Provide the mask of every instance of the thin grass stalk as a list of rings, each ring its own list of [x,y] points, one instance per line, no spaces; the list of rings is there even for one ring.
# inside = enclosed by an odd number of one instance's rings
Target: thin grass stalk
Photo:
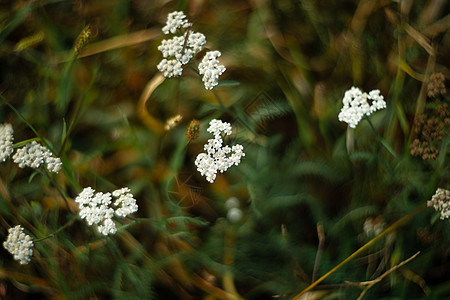
[[[416,215],[421,212],[427,207],[425,202],[415,210],[409,213],[401,218],[395,222],[381,233],[372,239],[357,250],[343,261],[333,268],[328,272],[292,298],[292,300],[298,299],[303,295],[311,290],[328,277],[347,263],[364,251],[370,247],[376,242],[383,237],[397,229]]]

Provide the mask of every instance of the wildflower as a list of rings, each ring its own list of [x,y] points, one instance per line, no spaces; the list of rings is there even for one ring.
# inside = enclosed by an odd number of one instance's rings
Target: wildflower
[[[207,128],[207,132],[212,133],[215,137],[220,137],[220,136],[222,132],[226,134],[227,135],[231,135],[232,131],[231,125],[230,124],[226,122],[222,122],[221,120],[214,119],[210,121],[210,125],[208,129]]]
[[[188,36],[187,44],[188,48],[189,46],[193,52],[196,53],[202,50],[203,45],[206,43],[206,38],[202,33],[194,32],[190,32]]]
[[[13,129],[11,124],[7,123],[0,125],[0,160],[4,162],[9,156],[12,152],[13,150],[12,146],[13,142]]]
[[[175,57],[181,62],[186,60],[186,59],[182,59],[182,55],[184,43],[184,37],[182,36],[176,36],[171,39],[166,40],[162,40],[161,45],[158,46],[158,49],[162,54],[164,58]],[[187,59],[188,62],[190,60],[188,59]]]
[[[210,90],[218,84],[218,77],[227,69],[222,65],[220,65],[217,59],[222,54],[218,51],[210,51],[205,54],[199,66],[199,71],[200,75],[203,75],[202,80],[204,84],[206,89]]]
[[[33,252],[32,248],[34,244],[29,235],[27,235],[23,232],[23,228],[19,225],[9,229],[8,232],[9,233],[7,239],[3,244],[4,248],[13,255],[15,260],[19,261],[20,264],[28,264],[28,263]]]
[[[174,34],[178,28],[187,28],[191,26],[192,24],[187,21],[185,14],[181,11],[175,11],[168,14],[166,24],[162,29],[162,30],[164,34],[168,34],[170,33]]]
[[[189,142],[194,141],[200,136],[200,123],[198,120],[194,119],[189,123],[187,130],[186,131],[186,136]]]
[[[163,73],[164,77],[169,78],[179,76],[182,74],[182,64],[176,60],[171,60],[163,59],[157,66],[158,70]]]
[[[163,59],[157,66],[158,70],[163,73],[164,77],[168,78],[173,77],[180,76],[183,70],[182,66],[187,64],[197,52],[201,51],[203,46],[206,42],[206,38],[202,33],[194,32],[188,30],[184,33],[181,29],[180,31],[181,35],[172,37],[171,39],[162,40],[161,45],[158,46],[158,50],[163,54]],[[176,11],[169,14],[166,25],[163,28],[163,32],[166,34],[172,33],[173,34],[177,32],[177,29],[186,28],[190,27],[192,24],[187,21],[183,12],[179,11]]]
[[[105,193],[99,192],[95,193],[95,190],[90,187],[87,187],[78,195],[75,201],[79,206],[80,210],[79,214],[82,219],[85,219],[89,226],[96,224],[98,231],[104,235],[113,234],[117,231],[116,225],[112,220],[114,214],[121,217],[124,217],[138,210],[138,207],[135,200],[130,192],[130,188],[124,188],[116,190],[111,193]],[[113,204],[118,209],[114,210],[111,206],[113,197],[117,199]]]
[[[351,89],[346,91],[344,95],[343,102],[343,106],[338,116],[339,121],[348,123],[351,128],[355,128],[364,115],[369,116],[374,112],[381,109],[386,108],[386,103],[383,96],[381,95],[379,90],[374,90],[368,93],[363,93],[359,88],[353,87]]]
[[[35,141],[27,144],[23,147],[17,150],[13,157],[13,161],[18,164],[20,168],[29,167],[34,168],[38,168],[42,164],[47,164],[47,169],[51,172],[57,173],[60,171],[62,164],[59,158],[52,157],[50,150],[42,146]]]
[[[114,206],[118,207],[114,213],[118,216],[124,217],[128,215],[137,211],[138,209],[138,205],[137,207],[136,201],[131,193],[129,188],[124,188],[113,191],[112,196],[118,199],[114,202]]]
[[[440,219],[442,220],[446,218],[449,218],[450,214],[450,191],[440,188],[438,188],[433,196],[431,200],[427,201],[427,206],[430,207],[434,207],[435,210],[440,212],[441,214]]]
[[[206,42],[205,36],[200,33],[192,32],[188,33],[187,42],[185,36],[176,36],[171,39],[163,40],[158,48],[161,52],[164,58],[157,66],[158,70],[163,73],[164,76],[169,78],[182,75],[182,66],[187,64],[197,52],[201,51],[202,47]]]
[[[216,177],[217,171],[224,172],[230,167],[234,165],[239,165],[241,157],[245,156],[242,145],[237,144],[231,147],[227,146],[223,146],[222,133],[224,136],[231,135],[231,126],[229,123],[214,119],[210,123],[210,127],[206,130],[214,135],[214,139],[209,139],[207,144],[204,145],[204,149],[207,153],[200,153],[195,160],[195,165],[202,176],[205,176],[208,182],[213,183]]]

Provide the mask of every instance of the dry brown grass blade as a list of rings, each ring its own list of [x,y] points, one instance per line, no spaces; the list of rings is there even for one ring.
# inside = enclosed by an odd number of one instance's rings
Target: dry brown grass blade
[[[0,270],[0,279],[5,279],[14,280],[32,285],[34,285],[45,288],[45,289],[49,289],[51,285],[48,281],[39,277],[36,277],[28,274],[10,271],[2,270]]]
[[[420,45],[427,51],[429,55],[435,55],[434,50],[428,38],[407,23],[403,26],[405,26],[405,31]]]
[[[159,73],[153,77],[147,84],[144,89],[139,100],[138,105],[138,114],[141,119],[146,126],[154,133],[161,136],[164,132],[164,124],[160,121],[153,117],[148,111],[146,107],[146,104],[154,90],[163,82],[165,78],[162,74]]]
[[[414,255],[395,266],[390,269],[381,275],[377,278],[373,280],[364,282],[361,282],[357,285],[361,286],[365,286],[364,289],[360,295],[357,299],[357,300],[361,300],[367,291],[377,283],[379,282],[385,277],[394,271],[407,263],[416,257],[420,254],[420,251],[415,254]]]
[[[435,20],[435,19],[445,7],[448,1],[446,0],[430,0],[432,1],[427,1],[427,3],[423,9],[422,10],[420,15],[417,22],[423,26],[425,26],[429,24]]]
[[[438,34],[442,32],[447,31],[450,27],[450,14],[448,14],[448,15],[432,24],[427,27],[423,30],[423,33],[427,36],[431,38],[435,37]]]
[[[421,287],[425,294],[429,295],[428,294],[430,290],[426,283],[424,279],[410,270],[406,269],[402,269],[402,275],[407,279],[415,283]]]
[[[429,56],[425,73],[425,76],[423,81],[421,87],[417,101],[416,110],[414,118],[414,120],[416,120],[423,112],[425,108],[427,93],[427,84],[431,75],[433,72],[435,66],[436,60],[436,56],[435,54]],[[437,52],[438,51],[434,50],[433,53]],[[411,133],[414,133],[414,130],[412,130]],[[415,124],[415,121],[414,122],[413,124]]]
[[[79,56],[81,58],[123,47],[131,46],[140,43],[148,41],[154,39],[162,34],[160,29],[153,28],[123,35],[117,36],[104,40],[95,43],[89,44]]]

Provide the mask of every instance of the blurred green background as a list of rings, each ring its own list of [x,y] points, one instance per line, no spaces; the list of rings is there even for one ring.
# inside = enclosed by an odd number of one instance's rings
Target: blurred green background
[[[134,220],[124,220],[117,235],[104,238],[80,219],[54,237],[37,242],[29,265],[20,266],[4,248],[0,250],[0,297],[12,299],[290,299],[374,237],[363,226],[371,222],[384,228],[428,201],[439,187],[449,189],[448,146],[448,123],[442,121],[443,140],[433,142],[439,153],[434,160],[410,155],[410,143],[421,134],[414,130],[414,123],[421,115],[434,116],[437,108],[450,101],[444,92],[428,94],[434,73],[443,73],[445,85],[449,79],[450,21],[448,1],[374,1],[262,1],[145,1],[141,0],[81,1],[0,1],[0,93],[4,97],[0,110],[0,120],[14,125],[15,142],[37,137],[22,117],[48,141],[64,163],[63,171],[51,179],[18,167],[9,160],[0,165],[0,235],[5,241],[8,227],[20,224],[37,239],[56,231],[76,214],[75,196],[87,186],[104,192],[128,185],[140,206]],[[373,280],[419,251],[419,256],[391,273],[367,291],[363,299],[450,299],[450,221],[439,221],[439,214],[429,207],[327,278],[306,299],[356,299],[363,289],[355,283]],[[198,75],[188,69],[180,78],[163,80],[155,67],[163,57],[157,48],[164,36],[161,31],[169,12],[183,10],[196,31],[206,34],[206,48],[221,51],[220,61],[227,69],[212,92],[205,90]],[[245,157],[239,166],[232,167],[211,185],[196,171],[195,158],[211,135],[205,131],[213,117],[232,123],[235,140],[244,146]],[[354,151],[346,150],[347,125],[338,121],[344,92],[354,85],[367,92],[379,88],[388,106],[371,118],[379,138],[365,120],[354,131]],[[227,219],[226,199],[237,197],[244,216],[237,223]],[[91,38],[78,57],[72,50],[78,36],[88,24],[91,29]],[[201,138],[188,143],[184,132],[193,118],[201,120]],[[167,120],[179,113],[184,119],[170,131],[163,130]],[[56,187],[69,199],[69,211]],[[7,100],[21,115],[17,114],[3,101]],[[381,144],[393,149],[394,156]]]

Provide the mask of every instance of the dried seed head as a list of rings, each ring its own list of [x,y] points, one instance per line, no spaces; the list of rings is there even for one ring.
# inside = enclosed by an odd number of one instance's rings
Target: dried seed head
[[[83,51],[87,44],[90,40],[92,36],[92,32],[90,26],[91,25],[87,25],[82,31],[79,35],[74,45],[74,51],[77,57],[82,51]]]
[[[186,132],[186,136],[189,142],[194,141],[200,136],[200,124],[199,120],[195,119],[193,119],[189,124],[187,129]]]
[[[445,82],[445,78],[443,74],[441,73],[436,73],[432,74],[429,80],[427,88],[428,88],[428,97],[432,98],[436,98],[440,96],[441,95],[445,95],[446,93]]]

